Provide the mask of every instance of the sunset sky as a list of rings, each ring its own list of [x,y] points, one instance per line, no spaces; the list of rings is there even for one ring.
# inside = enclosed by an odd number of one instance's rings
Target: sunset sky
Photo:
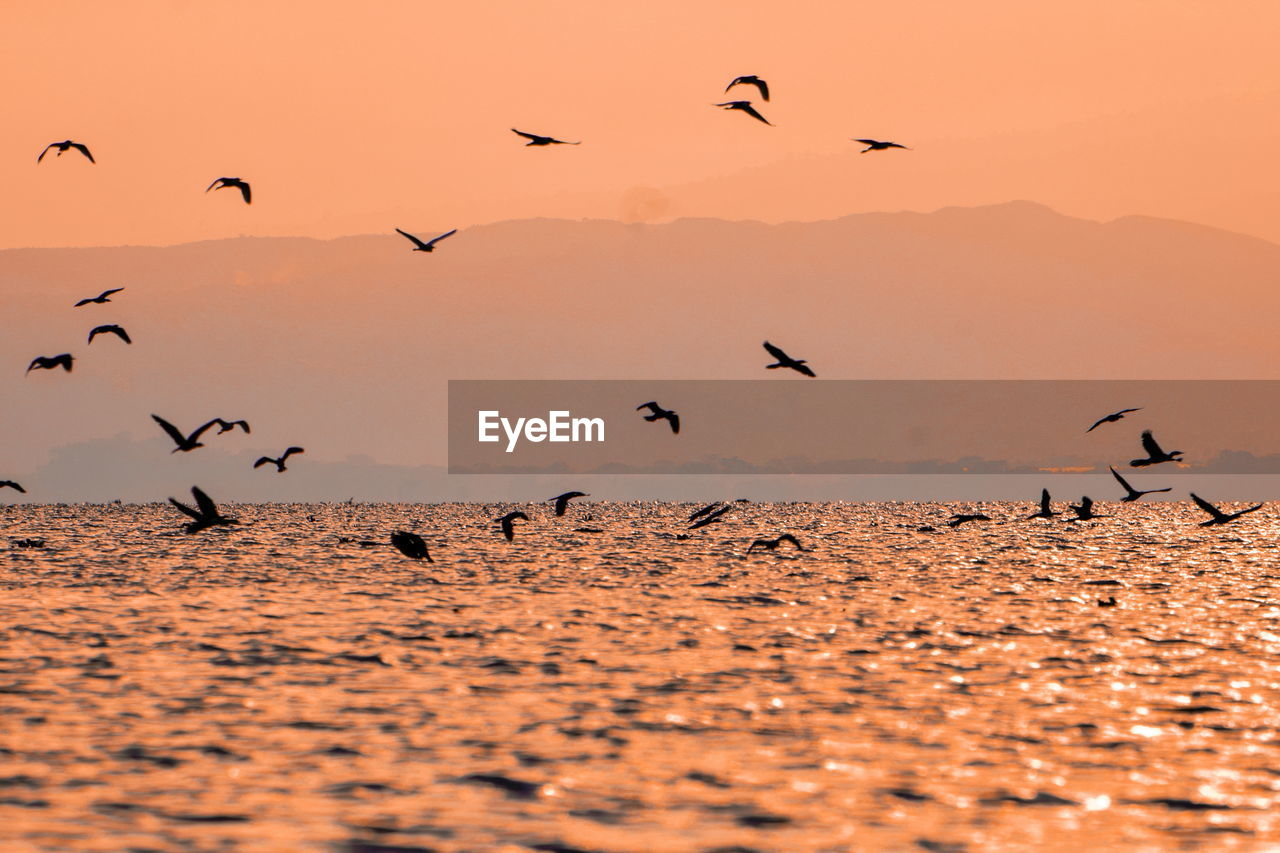
[[[166,244],[247,234],[318,236],[449,228],[522,217],[821,219],[870,210],[923,210],[1030,198],[1068,214],[1099,219],[1135,214],[1187,219],[1280,241],[1280,192],[1274,160],[1280,139],[1280,81],[1274,49],[1280,6],[1271,2],[1153,2],[1145,0],[1044,4],[1013,0],[868,4],[802,2],[494,3],[170,2],[15,4],[8,9],[0,41],[7,131],[0,140],[0,247]],[[758,105],[776,128],[714,108],[730,78],[756,73],[770,81],[774,99]],[[75,154],[34,162],[44,145],[68,137],[88,144],[100,162],[94,167]],[[210,181],[226,174],[251,181],[256,201],[246,208],[231,190],[203,195]],[[584,142],[578,147],[525,148],[511,127]],[[916,149],[859,155],[854,135],[897,140]]]

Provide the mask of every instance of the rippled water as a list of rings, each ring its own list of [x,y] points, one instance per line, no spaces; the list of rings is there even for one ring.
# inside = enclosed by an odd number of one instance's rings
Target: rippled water
[[[226,507],[245,524],[189,536],[169,506],[43,506],[0,509],[0,597],[4,643],[0,669],[0,835],[4,850],[803,851],[1065,849],[1263,849],[1280,839],[1280,610],[1274,505],[1226,527],[1204,529],[1189,504],[1098,506],[1115,517],[1078,525],[1032,520],[941,526],[958,504],[738,504],[725,522],[683,536],[691,504],[577,504],[560,520],[538,507],[509,544],[491,520],[511,507],[472,505],[250,505]],[[435,564],[415,563],[383,544],[394,529],[415,529],[429,541]],[[753,538],[791,532],[810,550],[744,553]],[[1031,505],[983,504],[999,520],[1030,513]]]

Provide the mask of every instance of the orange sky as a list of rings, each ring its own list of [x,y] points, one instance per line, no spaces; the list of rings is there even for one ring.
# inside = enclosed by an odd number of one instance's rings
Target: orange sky
[[[1280,240],[1280,184],[1274,163],[1280,140],[1280,66],[1274,58],[1280,3],[1114,0],[1048,4],[1013,0],[910,2],[650,2],[643,5],[576,0],[477,3],[169,2],[13,4],[0,35],[6,133],[0,136],[0,247],[170,243],[247,234],[328,236],[407,229],[432,230],[525,216],[824,218],[867,210],[922,209],[1030,198],[1074,215],[1104,219],[1131,213],[1189,219]],[[754,72],[771,81],[774,101],[760,106],[776,128],[711,107],[731,77]],[[44,144],[69,137],[88,143],[100,162],[95,167],[71,155],[34,164]],[[242,176],[254,185],[255,203],[245,208],[230,190],[204,196],[204,187],[221,175]],[[526,150],[508,127],[578,139],[580,146]],[[860,155],[850,136],[897,139],[917,150]]]

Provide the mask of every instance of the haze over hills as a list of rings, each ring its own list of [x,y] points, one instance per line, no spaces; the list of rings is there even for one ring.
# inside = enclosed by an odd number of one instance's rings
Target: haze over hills
[[[217,439],[228,453],[277,453],[291,443],[308,447],[295,467],[358,456],[397,466],[443,465],[447,378],[776,378],[759,343],[767,338],[812,363],[821,378],[1276,378],[1280,347],[1272,319],[1280,314],[1280,245],[1184,222],[1133,217],[1102,223],[1066,217],[1030,202],[987,207],[857,215],[824,222],[773,224],[688,219],[656,226],[602,221],[518,220],[465,229],[425,257],[395,233],[323,241],[300,238],[239,238],[159,248],[21,249],[0,252],[6,371],[0,371],[0,389],[7,401],[0,463],[6,476],[34,472],[55,448],[121,436],[148,441],[159,434],[149,417],[153,411],[189,429],[216,415],[251,420],[254,434]],[[78,357],[74,373],[22,372],[32,357],[70,351]],[[85,346],[86,331],[99,323],[121,323],[135,337],[132,348],[104,338]],[[76,300],[124,284],[110,304],[71,308]],[[155,463],[157,475],[187,461],[160,448]],[[424,235],[446,230],[449,223],[393,223]]]

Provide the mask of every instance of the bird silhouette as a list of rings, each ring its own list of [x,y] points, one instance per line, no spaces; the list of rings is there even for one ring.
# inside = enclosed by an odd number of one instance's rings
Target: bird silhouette
[[[171,452],[187,452],[205,446],[199,440],[202,434],[218,422],[214,419],[202,425],[188,435],[184,435],[180,430],[171,423],[157,415],[151,414],[152,418],[177,445]]]
[[[802,359],[798,360],[792,358],[779,348],[765,340],[763,347],[776,359],[776,363],[767,365],[767,369],[789,368],[810,377],[816,377],[814,371],[807,366],[807,360]]]
[[[275,464],[277,474],[287,470],[284,462],[292,455],[306,452],[303,447],[291,446],[285,450],[283,454],[277,458],[272,458],[264,456],[259,458],[253,465],[254,469],[267,464]]]
[[[726,93],[736,85],[754,85],[758,90],[763,100],[767,102],[770,100],[768,84],[764,80],[755,75],[746,75],[736,77],[725,89]]]
[[[754,108],[750,101],[741,100],[727,102],[714,104],[727,110],[736,110],[741,111],[766,124],[772,126],[770,122]]]
[[[689,525],[689,529],[698,529],[721,521],[723,516],[732,509],[732,505],[724,505],[707,513]]]
[[[168,500],[179,510],[194,519],[183,527],[187,533],[193,534],[212,526],[224,526],[238,524],[238,520],[221,515],[213,501],[197,486],[193,486],[191,490],[196,503],[196,509],[188,506],[171,497]]]
[[[981,513],[968,513],[966,514],[955,514],[946,522],[949,527],[956,528],[963,524],[978,521],[988,521],[993,520],[988,516]]]
[[[668,421],[673,434],[678,434],[680,427],[680,420],[678,414],[674,411],[664,409],[655,402],[651,401],[637,407],[636,412],[648,408],[652,414],[644,416],[644,421],[653,422],[664,419]]]
[[[6,487],[11,488],[20,493],[25,494],[26,490],[17,482],[10,480],[0,480],[0,488],[4,488]]]
[[[767,550],[776,550],[782,542],[789,542],[799,551],[805,550],[794,536],[788,533],[785,533],[774,539],[756,539],[749,547],[747,553],[751,553],[755,548],[760,547]]]
[[[1231,513],[1226,513],[1194,493],[1189,494],[1198,507],[1211,516],[1209,520],[1199,524],[1204,527],[1229,523],[1247,514],[1262,508],[1265,504],[1259,504]]]
[[[687,520],[691,522],[709,513],[721,505],[718,501],[707,505],[697,510],[689,516]]]
[[[396,227],[396,231],[414,243],[415,247],[412,251],[430,252],[434,251],[435,244],[444,239],[456,233],[458,229],[454,229],[435,237],[428,241],[424,241],[413,235]]]
[[[114,334],[127,344],[132,344],[131,339],[125,329],[118,325],[112,324],[98,326],[90,331],[88,339],[88,343],[92,343],[94,337],[100,334]]]
[[[1082,496],[1080,505],[1069,504],[1069,508],[1076,514],[1076,518],[1068,519],[1071,522],[1090,520],[1098,518],[1104,518],[1109,516],[1095,514],[1092,509],[1094,502],[1089,496]]]
[[[1040,501],[1039,510],[1035,513],[1027,517],[1028,520],[1039,518],[1051,519],[1052,517],[1061,513],[1052,509],[1050,501],[1050,494],[1047,489],[1042,489],[1042,493]]]
[[[428,562],[434,562],[430,556],[425,541],[417,534],[407,531],[396,531],[391,534],[390,538],[391,544],[407,557],[418,560],[424,559]]]
[[[218,435],[232,430],[238,426],[247,434],[251,433],[250,425],[244,420],[229,421],[221,418],[215,418],[214,422],[219,426]]]
[[[251,204],[251,189],[248,183],[237,177],[220,177],[210,184],[205,193],[211,190],[232,187],[239,189],[246,204]]]
[[[77,150],[81,153],[92,163],[96,163],[92,155],[86,145],[69,140],[51,143],[45,147],[37,159],[37,163],[41,162],[49,150],[56,148],[57,150],[56,156],[60,157],[64,153],[71,149]]]
[[[61,366],[66,372],[71,372],[75,356],[65,353],[55,356],[49,357],[41,356],[37,357],[31,362],[26,371],[29,374],[32,369],[54,369]]]
[[[859,153],[866,153],[870,151],[875,151],[884,150],[892,148],[898,148],[906,150],[910,150],[906,146],[893,142],[870,139],[860,139],[853,140],[868,146]]]
[[[548,500],[555,502],[555,515],[558,517],[564,515],[569,501],[575,498],[589,496],[589,494],[578,491],[569,491]]]
[[[1117,606],[1118,602],[1114,595],[1105,600],[1097,598],[1096,603],[1098,607],[1112,607]]]
[[[1183,452],[1179,450],[1165,452],[1155,440],[1151,431],[1143,431],[1141,438],[1143,446],[1147,453],[1148,457],[1135,459],[1130,462],[1130,467],[1144,467],[1171,461],[1180,461]]]
[[[1099,419],[1090,427],[1085,432],[1091,432],[1099,426],[1108,423],[1113,423],[1123,419],[1126,414],[1142,410],[1142,407],[1121,410],[1105,416]]]
[[[1131,502],[1136,501],[1146,494],[1166,492],[1171,491],[1171,487],[1159,489],[1145,490],[1139,490],[1135,489],[1111,466],[1108,467],[1112,475],[1126,492],[1126,494],[1121,500],[1121,502]]]
[[[529,517],[524,513],[520,511],[512,511],[495,520],[500,523],[503,534],[508,542],[513,541],[515,532],[514,523],[517,519],[529,521]]]
[[[109,299],[111,295],[122,291],[125,287],[119,287],[106,290],[96,297],[82,299],[75,303],[74,307],[80,307],[89,304],[102,304],[113,301]]]
[[[566,144],[577,145],[581,142],[568,142],[547,136],[542,136],[528,133],[512,128],[512,132],[529,140],[525,147],[534,146],[545,146],[555,144]]]

